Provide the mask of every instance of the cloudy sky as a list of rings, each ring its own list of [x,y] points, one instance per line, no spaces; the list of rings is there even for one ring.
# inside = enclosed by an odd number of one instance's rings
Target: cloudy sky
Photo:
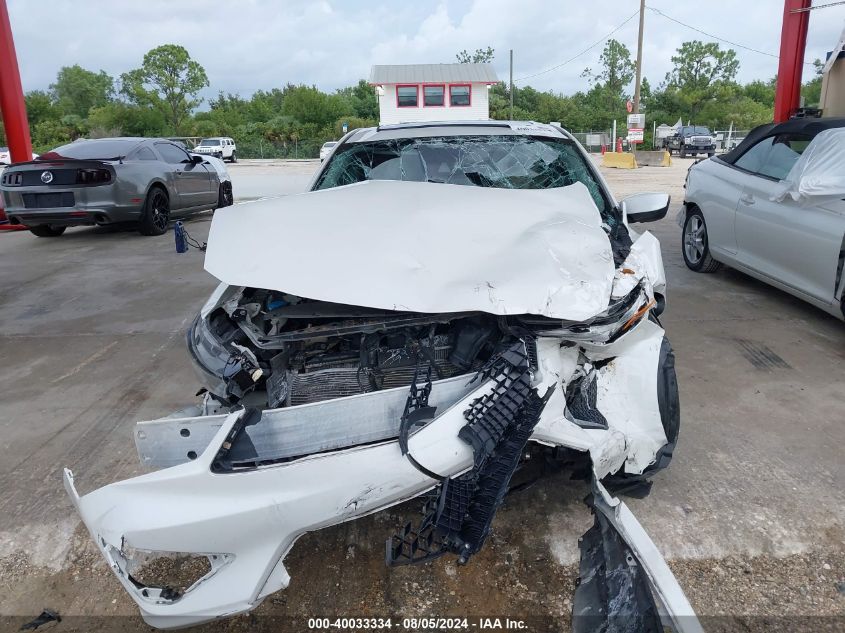
[[[636,52],[638,0],[412,0],[128,0],[120,3],[101,0],[8,0],[24,90],[47,89],[60,66],[78,64],[92,70],[104,70],[115,76],[140,65],[144,52],[163,43],[180,43],[205,67],[211,83],[207,96],[221,90],[247,96],[256,90],[283,86],[287,82],[312,84],[329,91],[367,77],[372,64],[427,63],[454,63],[456,51],[491,46],[496,49],[495,67],[501,79],[508,76],[508,49],[514,49],[515,78],[538,89],[569,93],[588,87],[579,74],[586,66],[596,66],[605,36],[624,23],[613,36]],[[770,55],[735,47],[740,60],[739,81],[775,76],[783,9],[783,0],[647,0],[647,6],[712,35]],[[670,56],[684,40],[715,41],[647,8],[645,19],[644,75],[656,86],[671,67]],[[821,57],[835,45],[845,24],[845,4],[812,12],[805,60]],[[543,72],[573,58],[598,40],[599,45],[552,71]],[[814,0],[814,5],[827,4],[830,0]]]

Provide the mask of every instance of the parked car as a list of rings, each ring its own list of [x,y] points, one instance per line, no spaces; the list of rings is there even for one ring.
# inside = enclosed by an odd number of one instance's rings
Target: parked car
[[[143,235],[159,235],[166,232],[170,218],[217,207],[220,194],[220,182],[216,170],[199,156],[193,157],[172,143],[162,139],[126,138],[108,138],[79,141],[59,147],[30,162],[15,164],[4,169],[0,184],[7,214],[12,224],[24,224],[38,237],[60,236],[68,226],[87,225],[102,225],[120,222],[135,222]]]
[[[320,149],[319,156],[321,162],[325,161],[325,158],[329,156],[333,148],[337,145],[337,141],[330,141],[323,144]]]
[[[0,147],[0,165],[11,165],[11,154],[9,148],[5,146]],[[32,153],[32,159],[34,160],[38,158],[38,154]]]
[[[795,119],[783,123],[763,125],[753,130],[734,151],[696,163],[688,171],[684,204],[678,220],[682,228],[682,249],[686,266],[697,272],[713,272],[726,264],[809,302],[843,319],[843,266],[845,262],[845,118]]]
[[[707,126],[682,126],[677,129],[675,134],[662,138],[663,146],[671,155],[673,151],[683,158],[689,155],[696,156],[700,154],[714,155],[716,149],[715,138]]]
[[[557,459],[579,461],[592,476],[595,523],[582,540],[582,582],[575,595],[573,614],[616,617],[620,604],[639,630],[663,630],[658,613],[685,617],[684,631],[700,631],[689,603],[652,542],[622,502],[613,498],[604,484],[639,485],[670,462],[681,418],[672,350],[657,317],[665,305],[665,279],[658,240],[648,232],[636,233],[628,225],[663,218],[670,202],[667,194],[639,194],[617,202],[584,149],[562,128],[533,123],[481,121],[384,126],[348,133],[316,174],[308,193],[262,200],[214,215],[204,267],[222,282],[202,308],[187,335],[189,353],[205,394],[200,404],[163,419],[138,424],[133,435],[143,465],[161,470],[78,496],[72,472],[65,470],[65,485],[98,547],[148,623],[158,627],[186,626],[251,610],[290,581],[283,559],[301,534],[357,518],[421,495],[426,515],[420,525],[401,528],[385,547],[387,564],[419,563],[448,554],[465,563],[481,549],[517,466]],[[157,558],[176,555],[197,563],[176,587],[136,571]]]
[[[195,154],[210,155],[224,160],[228,160],[233,163],[237,161],[237,150],[236,145],[233,139],[228,137],[217,137],[204,139],[192,150]]]

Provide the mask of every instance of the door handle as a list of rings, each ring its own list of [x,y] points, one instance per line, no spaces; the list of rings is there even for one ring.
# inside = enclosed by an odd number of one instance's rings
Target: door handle
[[[750,194],[745,194],[740,197],[740,201],[745,204],[750,205],[756,204],[755,203],[755,198]]]

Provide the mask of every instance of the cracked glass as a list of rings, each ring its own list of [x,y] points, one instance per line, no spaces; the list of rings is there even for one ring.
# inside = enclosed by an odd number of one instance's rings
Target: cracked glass
[[[325,189],[370,180],[397,180],[518,189],[541,189],[563,187],[579,182],[586,186],[605,220],[612,212],[602,190],[580,153],[570,140],[516,135],[485,135],[394,139],[348,144],[335,153],[317,183],[315,189]]]

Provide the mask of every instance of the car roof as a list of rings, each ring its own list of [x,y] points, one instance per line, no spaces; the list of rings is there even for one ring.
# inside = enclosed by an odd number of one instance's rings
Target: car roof
[[[531,121],[513,121],[490,120],[486,121],[449,121],[411,122],[359,129],[352,132],[345,142],[349,143],[368,142],[381,140],[441,136],[499,135],[546,136],[556,138],[571,138],[569,134],[555,126]]]
[[[795,118],[778,124],[772,123],[762,125],[752,129],[740,144],[733,150],[722,155],[721,160],[732,164],[752,145],[767,137],[782,134],[802,134],[813,136],[827,129],[845,127],[845,117],[830,117],[828,118]]]

